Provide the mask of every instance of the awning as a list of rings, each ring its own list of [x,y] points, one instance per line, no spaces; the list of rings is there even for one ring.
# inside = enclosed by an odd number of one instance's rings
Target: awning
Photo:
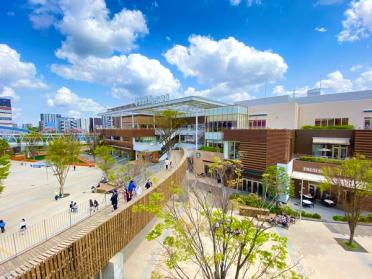
[[[350,145],[350,138],[340,138],[322,137],[313,137],[313,143],[322,144],[331,144],[346,145]]]
[[[291,175],[291,178],[301,180],[313,182],[315,182],[319,183],[324,181],[325,180],[324,176],[320,175],[307,173],[303,172],[293,171]]]

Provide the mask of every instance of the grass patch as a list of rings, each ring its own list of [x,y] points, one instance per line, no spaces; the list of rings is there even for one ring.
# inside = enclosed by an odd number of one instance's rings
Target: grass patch
[[[358,222],[363,223],[372,223],[372,214],[369,214],[365,216],[360,216]],[[348,221],[346,216],[336,215],[332,217],[334,221],[339,221],[346,222]]]
[[[299,160],[304,161],[315,162],[322,163],[339,164],[343,163],[344,162],[343,160],[333,159],[319,157],[307,156],[301,156],[300,155]]]
[[[198,149],[204,151],[213,152],[222,153],[222,150],[221,149],[217,147],[206,146],[202,146]]]
[[[348,251],[357,252],[367,253],[367,250],[362,247],[359,243],[354,240],[352,244],[350,246],[348,239],[336,238],[335,239],[340,246],[344,248],[344,250]]]

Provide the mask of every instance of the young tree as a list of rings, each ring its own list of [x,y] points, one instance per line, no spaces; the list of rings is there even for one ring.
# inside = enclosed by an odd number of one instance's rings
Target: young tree
[[[266,168],[264,173],[262,176],[262,180],[264,188],[264,200],[266,200],[266,193],[271,197],[276,204],[277,208],[279,205],[279,199],[280,195],[290,194],[293,188],[293,184],[285,168],[283,167],[278,167],[275,165]]]
[[[189,188],[189,194],[184,202],[178,202],[178,197],[182,193],[177,189],[170,202],[166,203],[165,207],[162,193],[151,193],[148,205],[139,205],[134,208],[134,212],[143,211],[155,213],[161,222],[145,237],[149,240],[159,239],[167,232],[164,240],[160,242],[163,248],[165,256],[165,271],[169,274],[164,278],[206,278],[210,279],[243,278],[284,278],[295,274],[291,271],[292,267],[287,264],[287,239],[275,233],[270,232],[268,224],[247,218],[236,217],[233,213],[221,204],[225,202],[215,198],[213,194],[196,189],[193,184]]]
[[[101,145],[103,146],[97,146],[94,151],[95,155],[96,156],[98,160],[97,165],[103,172],[105,177],[108,178],[108,174],[110,169],[114,166],[115,162],[111,154],[112,154],[113,148],[109,146],[105,145]]]
[[[93,134],[86,135],[87,143],[89,149],[89,153],[93,156],[94,162],[96,161],[96,155],[94,151],[95,151],[96,147],[101,145],[103,144],[103,140],[101,135],[97,133],[93,133]]]
[[[0,139],[0,193],[3,191],[4,187],[2,181],[7,178],[9,174],[10,164],[9,156],[10,155],[6,154],[6,151],[9,147],[8,143],[4,140]]]
[[[43,137],[38,131],[30,130],[30,133],[29,133],[24,136],[24,140],[26,144],[25,149],[25,158],[29,158],[34,156],[34,155],[38,149],[38,143],[42,142],[43,141]]]
[[[168,152],[170,148],[174,142],[173,140],[176,132],[179,128],[185,125],[185,119],[183,113],[171,109],[167,109],[158,113],[155,117],[156,128],[161,129],[158,130],[160,138],[160,142],[164,143],[163,148],[164,153]]]
[[[79,142],[74,140],[70,137],[66,136],[63,136],[49,142],[46,159],[47,163],[51,165],[53,173],[56,176],[59,183],[59,193],[61,197],[63,197],[66,178],[70,169],[70,165],[77,161],[80,153],[81,146]]]
[[[367,201],[368,198],[372,197],[372,161],[367,159],[363,156],[357,156],[342,162],[339,166],[333,167],[328,167],[321,169],[325,179],[320,185],[322,190],[329,189],[332,187],[338,188],[338,192],[343,194],[339,195],[345,212],[349,227],[350,234],[349,241],[350,246],[353,242],[354,234],[358,223],[362,208],[363,203]]]
[[[121,165],[119,166],[115,169],[110,169],[108,172],[108,177],[110,182],[118,186],[122,187],[126,185],[130,180],[130,174],[129,176],[130,168],[130,163],[126,163],[125,165]]]

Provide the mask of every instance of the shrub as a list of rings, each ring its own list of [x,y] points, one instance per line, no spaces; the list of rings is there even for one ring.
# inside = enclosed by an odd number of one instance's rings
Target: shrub
[[[359,222],[366,223],[372,223],[372,214],[369,214],[365,216],[360,216],[359,218]],[[347,217],[345,216],[335,215],[334,217],[333,215],[333,220],[336,221],[341,221],[345,222],[347,221]]]
[[[322,163],[329,163],[340,164],[344,161],[343,160],[331,159],[319,157],[307,156],[300,156],[299,159],[303,161],[317,162]]]
[[[354,129],[354,126],[352,125],[336,125],[324,126],[320,126],[306,125],[302,127],[302,129],[309,130],[307,129],[318,130],[341,130],[345,129],[350,130]]]
[[[211,152],[215,152],[220,153],[222,152],[220,148],[216,147],[206,146],[201,146],[199,149],[199,150]]]

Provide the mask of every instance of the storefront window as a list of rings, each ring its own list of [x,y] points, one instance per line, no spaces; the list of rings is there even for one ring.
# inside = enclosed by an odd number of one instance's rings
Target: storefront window
[[[372,129],[372,117],[365,117],[364,120],[364,129]]]

